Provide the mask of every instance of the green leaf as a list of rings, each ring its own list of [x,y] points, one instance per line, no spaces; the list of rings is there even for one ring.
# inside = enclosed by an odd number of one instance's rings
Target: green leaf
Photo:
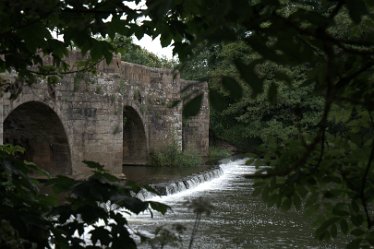
[[[267,40],[267,36],[265,35],[254,35],[249,37],[246,41],[246,43],[252,47],[255,51],[262,55],[265,59],[276,62],[282,64],[284,58],[276,54],[273,48],[269,48],[266,44]]]
[[[162,47],[166,47],[170,45],[172,41],[171,37],[168,35],[164,35],[166,34],[160,36],[161,47],[162,45]]]
[[[101,170],[103,170],[104,166],[99,163],[92,161],[88,161],[84,160],[83,163],[88,167],[92,169]]]
[[[281,71],[277,70],[274,73],[274,79],[278,82],[284,82],[286,84],[290,84],[291,80],[290,76],[287,74]]]
[[[167,211],[171,209],[170,206],[167,205],[162,203],[150,201],[146,202],[149,203],[150,207],[155,210],[159,212],[164,215]]]
[[[126,195],[121,195],[121,197],[119,200],[117,197],[116,203],[119,205],[124,207],[130,211],[136,214],[138,214],[141,212],[142,212],[147,209],[148,205],[148,203],[140,200],[140,199]]]
[[[18,145],[13,145],[7,144],[5,145],[0,145],[0,152],[5,152],[7,154],[14,156],[18,154],[24,154],[26,149]]]
[[[53,55],[57,56],[57,57],[62,59],[63,56],[68,54],[68,49],[66,47],[65,43],[56,39],[51,39],[49,40],[48,41],[48,46],[51,51],[52,51]]]
[[[339,224],[340,224],[341,230],[344,234],[347,234],[349,229],[348,226],[348,222],[344,219],[342,219]]]
[[[281,209],[286,211],[290,209],[291,207],[291,205],[292,203],[290,198],[285,198],[283,202],[282,201]]]
[[[228,107],[228,104],[225,97],[218,91],[214,89],[210,89],[212,90],[209,90],[209,102],[215,110],[220,111],[222,111]]]
[[[359,226],[363,223],[364,219],[362,215],[352,215],[351,218],[352,223],[356,226]]]
[[[359,23],[361,20],[363,15],[367,15],[368,14],[368,10],[366,5],[364,1],[362,0],[347,0],[347,7],[351,18],[355,23]]]
[[[374,231],[370,232],[366,235],[368,236],[366,237],[370,245],[374,246]]]
[[[149,185],[144,185],[146,186],[142,186],[142,189],[144,189],[150,193],[152,193],[156,195],[160,195],[160,194],[154,187]]]
[[[345,216],[349,215],[349,213],[346,209],[345,211],[346,205],[343,203],[339,203],[335,205],[332,212],[333,212],[334,215],[341,216]]]
[[[190,117],[195,116],[199,113],[201,108],[202,102],[204,96],[203,94],[199,94],[187,102],[183,107],[183,117],[186,118]]]
[[[111,62],[113,54],[114,49],[110,43],[106,41],[99,41],[92,38],[88,41],[86,41],[84,42],[88,44],[90,50],[90,54],[93,61],[98,61],[102,59],[104,57],[106,61],[107,65],[108,64]]]
[[[255,187],[253,192],[252,193],[253,196],[260,196],[262,193],[262,188],[258,187]]]
[[[254,65],[246,64],[242,62],[244,61],[239,60],[235,60],[234,63],[240,74],[240,75],[245,82],[251,87],[253,91],[253,95],[255,96],[263,92],[263,86],[262,81],[257,75],[254,69]]]
[[[47,79],[48,84],[53,85],[55,85],[59,82],[60,78],[58,76],[52,75],[53,76],[48,76]]]
[[[277,102],[278,86],[276,83],[272,82],[269,88],[268,93],[268,99],[270,103],[275,104]]]
[[[222,85],[224,88],[224,89],[228,91],[230,95],[230,98],[234,100],[235,101],[237,101],[241,99],[243,95],[243,90],[241,86],[234,78],[226,76],[223,76],[222,79]]]
[[[366,232],[363,230],[358,228],[356,229],[355,229],[352,231],[351,232],[352,235],[356,236],[360,236],[364,234]]]
[[[351,203],[351,207],[354,212],[357,213],[358,213],[360,209],[359,210],[359,206],[357,202],[359,202],[355,199],[352,199]]]
[[[316,83],[315,87],[319,90],[324,88],[326,83],[326,75],[328,74],[327,70],[327,66],[324,61],[319,63],[316,63],[311,71],[309,76],[311,79],[316,81]]]
[[[337,228],[336,224],[332,224],[330,229],[330,233],[332,238],[336,238],[337,236]]]
[[[126,34],[126,27],[127,23],[125,20],[121,20],[121,15],[113,15],[111,22],[109,23],[108,30],[108,34],[111,39],[114,39],[116,34],[118,33],[124,35]]]
[[[335,224],[338,220],[338,218],[336,217],[332,217],[323,222],[318,228],[315,233],[316,237],[320,239],[322,239],[326,237],[326,236],[330,236],[330,232],[328,230],[330,226],[335,225]]]
[[[301,209],[302,205],[301,200],[299,196],[300,195],[294,195],[293,198],[293,203],[296,209],[299,210]]]
[[[370,7],[374,7],[374,1],[370,0],[365,0],[366,6]]]
[[[110,232],[104,227],[95,226],[93,230],[91,232],[90,230],[91,238],[91,239],[94,245],[98,242],[96,241],[100,241],[102,245],[110,245],[108,244],[112,241],[111,240]]]
[[[349,249],[355,249],[360,248],[360,245],[362,241],[362,239],[355,239],[349,243],[346,248]]]
[[[65,176],[57,176],[57,177],[50,179],[47,183],[47,184],[52,186],[57,193],[62,192],[64,192],[71,189],[77,182],[73,179]]]

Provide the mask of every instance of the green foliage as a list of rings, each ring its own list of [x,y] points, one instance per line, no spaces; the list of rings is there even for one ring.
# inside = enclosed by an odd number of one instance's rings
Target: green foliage
[[[198,166],[202,164],[202,159],[200,155],[198,153],[190,151],[180,151],[177,146],[177,145],[172,144],[174,145],[169,145],[166,147],[161,151],[152,153],[151,156],[151,160],[150,164],[154,166],[161,167],[194,167]]]
[[[302,127],[314,127],[318,121],[318,116],[322,112],[323,104],[323,98],[314,96],[312,87],[304,84],[306,79],[305,72],[305,67],[301,66],[291,68],[270,63],[263,63],[256,68],[256,75],[257,81],[264,89],[265,93],[254,94],[252,87],[242,80],[239,72],[235,66],[237,61],[248,64],[258,60],[259,55],[243,42],[212,44],[211,55],[204,51],[203,55],[208,56],[205,60],[209,62],[200,72],[208,80],[210,89],[211,117],[211,129],[214,135],[235,145],[243,151],[258,151],[258,145],[266,142],[270,139],[280,142],[298,134],[299,130],[295,123]],[[280,77],[283,82],[276,83],[276,77]],[[189,68],[190,60],[184,63]],[[201,53],[196,56],[201,59]],[[284,81],[288,85],[282,84]]]
[[[214,146],[210,146],[209,149],[208,158],[208,162],[212,162],[215,163],[221,159],[229,157],[231,155],[230,151],[224,148]]]
[[[351,240],[346,248],[369,248],[372,243],[374,224],[373,210],[374,144],[373,100],[374,50],[374,7],[371,1],[364,0],[350,1],[297,1],[293,0],[279,1],[198,1],[168,1],[167,9],[160,1],[147,1],[151,21],[146,24],[154,27],[155,32],[169,38],[173,34],[175,50],[183,61],[191,57],[192,52],[199,50],[199,44],[214,47],[212,58],[217,59],[226,50],[215,50],[222,45],[237,43],[242,49],[232,55],[226,55],[226,66],[220,67],[222,60],[216,59],[208,71],[212,77],[212,69],[219,69],[219,74],[235,78],[242,88],[243,98],[230,98],[237,88],[237,82],[230,88],[220,82],[221,76],[212,85],[211,102],[216,111],[212,116],[213,131],[228,139],[240,141],[244,148],[255,145],[257,152],[264,156],[263,162],[271,166],[260,170],[255,184],[256,191],[268,204],[285,210],[303,207],[316,216],[316,238],[329,239],[343,234],[349,234]],[[245,140],[252,141],[246,145]]]
[[[256,162],[256,159],[252,158],[250,158],[246,160],[245,165],[251,166],[255,164],[254,163]]]
[[[265,90],[269,89],[270,94],[264,93],[254,97],[253,89],[249,88],[247,84],[241,80],[238,72],[233,65],[234,60],[240,57],[250,63],[259,57],[253,52],[242,42],[237,43],[220,44],[221,49],[217,49],[219,53],[215,55],[220,63],[211,71],[210,89],[216,93],[211,98],[212,107],[211,116],[211,128],[215,135],[235,145],[245,151],[250,150],[258,150],[258,145],[268,141],[269,139],[274,140],[279,143],[293,136],[297,136],[299,132],[298,126],[308,128],[314,127],[318,121],[318,116],[321,112],[323,107],[323,98],[313,95],[313,87],[303,85],[305,80],[304,74],[305,70],[302,66],[292,68],[282,67],[269,63],[264,64],[258,67],[255,74],[260,78]],[[220,80],[225,74],[237,80],[242,87],[244,97],[238,99],[232,98],[232,92],[225,92],[225,88],[220,86],[221,82]],[[275,75],[282,75],[283,78],[290,78],[287,85],[282,84],[281,82],[275,83]],[[244,55],[237,54],[241,51],[245,51],[252,55],[242,54]],[[271,99],[271,103],[267,102]]]
[[[1,163],[0,172],[0,199],[1,203],[0,210],[0,248],[50,248],[54,246],[58,248],[86,248],[89,244],[82,237],[88,225],[95,228],[88,232],[91,236],[92,248],[110,247],[115,248],[136,248],[136,244],[130,235],[126,218],[122,214],[120,208],[137,214],[149,208],[165,213],[167,206],[160,203],[142,201],[132,196],[142,189],[135,185],[129,185],[114,176],[109,174],[104,170],[104,166],[97,163],[88,161],[83,162],[94,172],[91,176],[84,180],[76,180],[64,176],[60,176],[41,181],[33,178],[29,175],[37,172],[42,173],[36,165],[17,159],[24,150],[16,146],[5,145],[0,147],[0,159]]]
[[[95,87],[95,93],[98,94],[102,94],[103,92],[102,87],[99,85]]]
[[[193,56],[190,56],[187,60],[181,61],[177,68],[180,70],[181,78],[185,79],[194,80],[205,80],[210,75],[210,71],[215,68],[212,65],[216,64],[215,57],[217,46],[210,46],[206,44],[202,44],[197,47],[194,50]]]
[[[229,63],[220,67],[220,75],[231,76],[233,84],[217,76],[211,90],[211,101],[217,112],[213,113],[214,129],[224,137],[238,139],[244,147],[262,144],[257,150],[264,155],[264,161],[272,166],[257,176],[256,191],[268,203],[284,209],[304,207],[317,215],[316,238],[325,239],[348,233],[352,239],[347,248],[367,248],[373,241],[374,218],[372,214],[374,185],[373,101],[374,49],[374,6],[371,0],[322,1],[284,0],[249,1],[245,0],[205,0],[173,1],[147,0],[145,10],[133,10],[123,2],[115,0],[59,1],[16,1],[6,0],[0,2],[0,72],[16,70],[19,78],[12,84],[2,84],[2,89],[11,93],[11,98],[20,93],[19,85],[36,83],[35,74],[58,74],[68,72],[71,67],[62,60],[71,47],[78,48],[91,59],[89,67],[102,60],[109,62],[115,49],[105,38],[115,39],[116,33],[129,37],[134,34],[140,38],[145,32],[155,38],[160,35],[162,45],[169,45],[173,40],[174,52],[184,62],[202,44],[208,47],[206,51],[215,53],[217,44],[235,44],[244,49],[234,49]],[[46,216],[55,205],[42,205],[50,199],[39,195],[35,183],[26,176],[32,166],[21,162],[2,151],[1,189],[2,209],[1,229],[2,243],[10,242],[5,246],[32,247],[31,243],[38,243],[38,247],[48,247],[46,239],[50,230],[61,229],[65,236],[70,236],[79,224],[78,220],[55,227]],[[186,72],[197,78],[201,76],[199,69],[220,63],[215,55],[210,60],[195,60]],[[58,70],[45,67],[42,57],[46,55],[50,56]],[[106,178],[101,175],[89,179],[86,183],[102,185]],[[70,237],[55,237],[55,241],[66,247]],[[104,229],[97,228],[104,244],[108,241]],[[70,195],[71,207],[83,208],[86,202],[76,204]],[[52,31],[64,37],[63,41],[53,38]],[[73,239],[69,242],[79,247],[80,239]],[[264,100],[270,100],[274,105],[267,104]],[[32,229],[34,237],[28,235]],[[93,210],[98,211],[97,207],[92,205]],[[14,210],[20,211],[15,217]],[[87,216],[85,220],[94,221]]]
[[[176,63],[174,60],[169,60],[165,58],[161,58],[154,54],[148,51],[133,43],[131,38],[122,36],[117,36],[109,42],[113,45],[117,53],[118,51],[121,55],[121,59],[124,61],[143,65],[151,67],[164,68],[168,68],[173,69]]]
[[[173,224],[170,229],[164,226],[158,227],[155,230],[153,234],[156,235],[152,238],[145,237],[143,241],[150,245],[152,249],[161,249],[166,247],[164,246],[169,246],[173,248],[181,248],[182,242],[182,235],[185,230],[185,227],[181,225],[177,224]]]
[[[16,70],[19,81],[23,84],[33,84],[36,80],[34,74],[44,75],[65,73],[72,70],[69,63],[65,61],[65,57],[72,48],[77,48],[90,60],[89,67],[102,60],[109,63],[115,50],[110,43],[96,39],[100,37],[114,37],[116,33],[129,36],[135,33],[134,29],[128,27],[142,14],[130,8],[123,2],[119,2],[115,0],[95,1],[91,0],[85,1],[72,1],[46,0],[34,2],[5,0],[0,3],[1,26],[0,31],[0,51],[1,57],[0,72]],[[12,87],[5,85],[2,90],[12,91],[12,98],[18,93]],[[52,62],[53,67],[44,65],[46,55]],[[57,39],[56,34],[64,38],[62,40]],[[120,18],[126,13],[126,18]],[[105,21],[111,16],[111,21]],[[132,2],[140,2],[136,0]]]

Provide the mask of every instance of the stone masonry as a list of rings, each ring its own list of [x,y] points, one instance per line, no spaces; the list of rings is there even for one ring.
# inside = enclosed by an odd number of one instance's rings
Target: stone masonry
[[[167,145],[176,144],[180,150],[192,150],[200,152],[203,156],[208,154],[209,134],[209,112],[207,84],[203,83],[190,82],[180,79],[179,74],[167,69],[152,68],[124,62],[118,58],[114,58],[111,64],[100,63],[94,73],[80,73],[68,74],[61,78],[57,84],[52,86],[47,84],[45,79],[39,79],[39,83],[24,88],[17,99],[11,100],[5,95],[0,100],[0,143],[20,144],[27,149],[25,159],[31,160],[43,167],[53,175],[61,174],[74,176],[78,178],[87,176],[89,169],[83,165],[82,160],[96,161],[102,164],[113,174],[122,174],[122,164],[142,165],[148,162],[150,153],[160,151]],[[181,100],[181,89],[191,84],[190,89],[203,94],[203,102],[199,115],[184,120],[182,116],[183,100],[177,106],[171,107],[173,102]],[[71,62],[79,60],[79,55],[71,54],[69,59]]]

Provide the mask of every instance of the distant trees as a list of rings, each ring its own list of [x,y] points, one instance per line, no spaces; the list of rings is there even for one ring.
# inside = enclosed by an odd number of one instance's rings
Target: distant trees
[[[109,41],[117,52],[121,53],[121,59],[124,61],[143,65],[151,67],[163,68],[167,68],[172,69],[177,65],[177,62],[170,59],[165,58],[161,58],[156,55],[137,45],[133,43],[132,39],[130,37],[122,36],[116,36],[111,40]]]
[[[241,77],[239,72],[235,66],[235,60],[241,60],[251,63],[259,58],[258,54],[240,40],[236,42],[215,44],[196,53],[194,57],[181,64],[180,68],[182,77],[209,81],[212,106],[211,115],[211,129],[214,135],[235,145],[243,151],[255,151],[260,152],[259,146],[264,143],[269,144],[270,140],[279,144],[292,137],[298,136],[300,127],[306,128],[310,131],[317,127],[318,117],[321,113],[323,108],[323,97],[313,95],[313,88],[302,84],[306,78],[305,71],[308,69],[304,66],[291,67],[281,66],[274,63],[265,63],[259,66],[256,71],[261,79],[265,92],[254,97],[252,90]],[[282,74],[290,80],[286,82],[276,82],[275,78],[277,74]],[[231,88],[230,79],[235,79],[238,83],[238,88]],[[268,92],[269,87],[277,88],[276,92]],[[219,102],[214,98],[218,95]]]

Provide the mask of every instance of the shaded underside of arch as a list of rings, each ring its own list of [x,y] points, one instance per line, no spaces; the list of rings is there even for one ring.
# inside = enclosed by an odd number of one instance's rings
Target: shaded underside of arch
[[[123,164],[128,165],[144,165],[147,163],[147,159],[148,153],[146,136],[143,122],[136,110],[129,106],[125,106],[123,113]]]
[[[70,151],[69,145],[65,130],[60,119],[54,111],[45,104],[38,102],[28,102],[19,106],[10,113],[4,122],[4,143],[20,145],[26,149],[24,159],[35,163],[47,171],[52,175],[71,175],[72,171]]]

